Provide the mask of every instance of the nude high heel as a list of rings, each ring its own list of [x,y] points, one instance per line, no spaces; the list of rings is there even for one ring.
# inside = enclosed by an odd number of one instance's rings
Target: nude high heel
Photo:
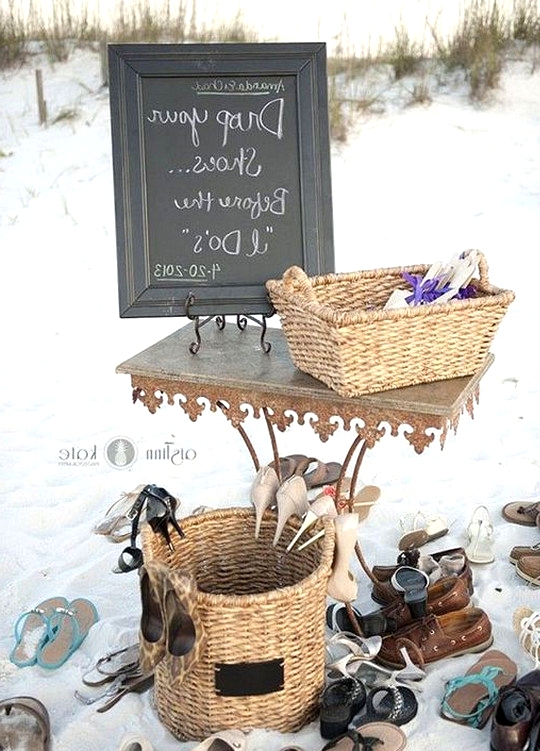
[[[293,475],[280,486],[276,494],[276,498],[278,514],[277,526],[272,546],[276,546],[285,525],[290,516],[295,515],[301,518],[309,509],[309,503],[307,495],[307,487],[303,478],[298,475]]]
[[[347,603],[357,598],[357,581],[349,569],[349,562],[357,541],[357,532],[359,521],[358,513],[345,513],[337,515],[334,520],[335,530],[335,551],[332,571],[328,583],[327,593],[329,597]]]
[[[287,552],[291,552],[290,551],[305,531],[306,531],[322,517],[336,517],[337,511],[334,500],[332,495],[323,492],[309,504],[309,509],[303,519],[302,525],[292,540],[287,547]]]
[[[276,471],[270,466],[263,466],[257,472],[251,488],[251,502],[254,507],[256,517],[255,538],[258,538],[263,514],[268,507],[276,503],[276,493],[279,487],[279,481]]]

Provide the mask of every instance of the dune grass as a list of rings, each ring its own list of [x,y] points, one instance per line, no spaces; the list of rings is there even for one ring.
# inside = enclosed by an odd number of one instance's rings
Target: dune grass
[[[354,28],[348,28],[341,39],[335,40],[328,62],[330,124],[332,139],[344,142],[359,112],[380,110],[382,93],[396,82],[407,81],[408,100],[404,104],[425,104],[431,100],[432,71],[437,70],[437,76],[459,72],[467,86],[471,100],[482,101],[498,86],[504,65],[510,54],[540,47],[540,0],[514,0],[511,10],[504,10],[497,0],[468,0],[454,29],[443,34],[434,22],[426,18],[424,40],[413,39],[402,21],[397,24],[392,39],[378,40],[376,49],[357,53],[347,39],[354,39]],[[197,16],[197,0],[137,0],[133,2],[118,0],[106,23],[79,3],[75,12],[72,0],[54,0],[52,17],[45,18],[31,6],[25,15],[14,0],[9,0],[7,9],[0,8],[0,69],[25,63],[38,46],[54,62],[66,60],[76,46],[91,45],[98,51],[105,42],[130,43],[263,42],[257,30],[248,26],[239,10],[229,21],[209,26]]]

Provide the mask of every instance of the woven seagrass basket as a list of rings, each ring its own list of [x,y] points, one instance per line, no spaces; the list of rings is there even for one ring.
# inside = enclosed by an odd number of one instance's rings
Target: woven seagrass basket
[[[160,661],[155,670],[154,697],[158,716],[167,729],[181,740],[202,740],[218,730],[264,728],[285,732],[295,732],[317,716],[319,697],[324,686],[326,590],[333,560],[334,530],[332,521],[319,522],[313,534],[324,526],[325,535],[301,551],[285,552],[299,526],[298,519],[288,521],[276,547],[272,545],[277,515],[267,511],[263,518],[259,538],[255,539],[255,517],[252,508],[229,508],[184,518],[181,523],[186,538],[174,537],[174,551],[170,551],[162,538],[144,526],[142,536],[145,563],[156,560],[191,574],[197,583],[196,606],[205,634],[204,646],[197,661],[180,683],[174,683],[167,660]]]
[[[477,295],[468,299],[389,310],[382,309],[393,291],[408,287],[401,274],[424,275],[430,266],[420,265],[309,277],[301,268],[294,266],[285,271],[281,280],[268,280],[266,285],[273,304],[280,317],[293,362],[297,368],[317,378],[342,396],[350,397],[422,383],[470,375],[482,368],[498,326],[514,297],[514,293],[489,285],[486,258],[479,253],[479,278],[472,281]]]

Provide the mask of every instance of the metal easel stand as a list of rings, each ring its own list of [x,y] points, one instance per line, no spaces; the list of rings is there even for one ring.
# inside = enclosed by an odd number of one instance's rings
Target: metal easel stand
[[[199,315],[194,315],[189,311],[196,299],[194,294],[191,291],[186,298],[184,305],[185,314],[188,319],[194,322],[194,328],[196,340],[189,345],[189,350],[191,354],[196,354],[200,351],[201,342],[200,329],[214,319],[219,330],[224,330],[226,323],[226,316],[222,315],[215,316],[211,315],[201,319]],[[274,311],[267,314],[261,314],[262,320],[248,314],[236,314],[236,323],[237,327],[240,331],[244,331],[249,320],[262,327],[260,339],[260,344],[263,351],[268,354],[271,349],[271,343],[265,340],[266,331],[267,331],[266,319],[272,316]]]

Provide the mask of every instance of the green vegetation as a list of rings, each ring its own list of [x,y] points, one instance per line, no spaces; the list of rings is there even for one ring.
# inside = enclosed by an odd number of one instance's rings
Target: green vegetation
[[[383,93],[395,84],[400,84],[403,105],[426,104],[431,101],[433,88],[448,74],[466,82],[471,100],[483,102],[498,85],[506,60],[517,54],[524,56],[531,49],[534,71],[540,45],[540,0],[514,0],[511,12],[504,11],[497,0],[468,0],[454,29],[443,35],[435,24],[425,19],[425,35],[430,44],[413,39],[402,21],[396,26],[393,38],[379,44],[377,51],[366,50],[360,55],[351,51],[342,39],[354,39],[354,28],[348,27],[341,40],[336,41],[328,61],[330,122],[332,138],[337,141],[345,141],[360,112],[381,111]],[[105,42],[133,43],[240,42],[262,42],[256,30],[247,26],[240,11],[228,22],[209,27],[198,20],[196,0],[140,0],[119,0],[107,24],[82,6],[75,14],[71,0],[55,0],[52,17],[45,19],[30,5],[30,11],[24,16],[15,0],[7,0],[8,10],[0,9],[0,69],[19,65],[27,61],[38,45],[52,62],[65,61],[77,46],[90,45],[98,52]]]

